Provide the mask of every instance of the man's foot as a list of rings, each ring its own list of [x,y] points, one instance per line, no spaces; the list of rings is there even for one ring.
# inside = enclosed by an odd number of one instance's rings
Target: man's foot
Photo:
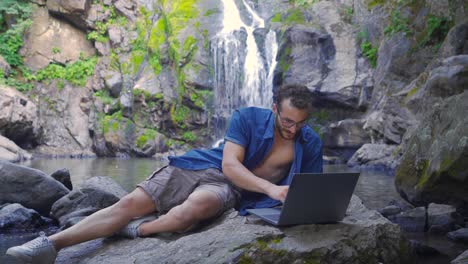
[[[134,239],[140,236],[139,231],[139,229],[138,231],[140,225],[146,222],[149,222],[157,219],[158,218],[154,215],[150,215],[135,219],[129,222],[126,226],[116,233],[116,235],[128,238]]]
[[[49,264],[53,264],[57,256],[57,252],[51,242],[47,237],[44,232],[40,232],[40,236],[39,237],[24,244],[19,246],[9,248],[5,254],[12,256],[18,260],[20,260],[25,263]]]

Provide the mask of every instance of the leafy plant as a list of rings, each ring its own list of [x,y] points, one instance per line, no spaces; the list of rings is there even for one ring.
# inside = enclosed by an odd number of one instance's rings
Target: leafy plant
[[[370,64],[373,68],[375,68],[377,64],[377,54],[378,50],[377,48],[372,46],[372,43],[366,40],[361,45],[361,49],[363,53],[363,54],[368,60]]]
[[[384,34],[391,36],[392,35],[398,32],[404,32],[406,36],[408,34],[412,32],[409,28],[408,23],[409,25],[408,19],[402,17],[399,11],[393,11],[391,15],[391,21],[389,25],[384,29]]]
[[[434,44],[436,51],[440,48],[440,46],[448,33],[450,29],[450,22],[447,18],[435,16],[431,14],[428,19],[426,25],[426,30],[424,35],[418,46],[423,47],[429,44]]]

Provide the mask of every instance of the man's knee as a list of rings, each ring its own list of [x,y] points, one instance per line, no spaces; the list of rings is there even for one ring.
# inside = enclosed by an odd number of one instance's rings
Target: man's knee
[[[215,216],[221,209],[221,203],[216,195],[216,194],[208,192],[201,192],[197,193],[190,195],[184,204],[184,208],[186,212],[186,217],[190,218],[194,221],[200,221]]]
[[[156,209],[155,208],[154,204],[151,199],[144,194],[143,191],[137,189],[133,192],[124,196],[116,203],[111,207],[112,211],[120,215],[127,215],[130,217],[134,217],[136,212],[141,211],[151,211],[152,208]]]

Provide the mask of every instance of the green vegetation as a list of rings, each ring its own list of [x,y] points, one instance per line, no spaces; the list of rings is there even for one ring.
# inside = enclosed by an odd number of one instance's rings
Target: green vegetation
[[[170,111],[171,115],[172,121],[180,127],[180,128],[185,129],[186,127],[185,122],[187,119],[189,115],[191,110],[186,106],[184,105],[179,105],[173,104]]]
[[[391,16],[391,21],[389,25],[384,29],[384,34],[390,36],[394,35],[396,33],[400,32],[404,32],[405,36],[411,33],[411,31],[409,28],[409,23],[407,18],[403,18],[398,10],[393,10]]]
[[[385,1],[383,0],[371,0],[368,4],[368,9],[369,11],[373,9],[376,6],[380,5],[384,5],[385,3]]]
[[[364,41],[361,45],[361,49],[363,53],[363,54],[368,60],[370,64],[373,68],[376,68],[377,62],[377,54],[378,50],[377,48],[372,46],[372,44],[368,41]]]
[[[283,22],[286,24],[290,25],[295,24],[304,24],[305,22],[304,14],[303,14],[302,10],[298,8],[291,11],[284,20]]]
[[[314,4],[315,3],[319,1],[320,0],[289,0],[289,3],[292,4],[297,7],[303,7]]]
[[[88,39],[103,43],[107,42],[109,38],[107,34],[108,29],[110,25],[118,25],[123,26],[127,25],[128,22],[125,16],[118,16],[114,7],[114,6],[109,7],[109,6],[102,5],[103,10],[109,10],[111,15],[110,16],[106,21],[97,21],[95,25],[95,30],[91,31],[87,36]]]
[[[182,137],[185,141],[190,142],[194,142],[196,140],[196,136],[191,131],[187,131],[183,133]]]
[[[102,102],[107,105],[112,105],[114,103],[115,99],[111,97],[108,91],[108,90],[103,89],[94,93],[94,97],[99,99]]]
[[[100,125],[103,133],[106,134],[111,131],[116,132],[118,131],[120,122],[123,118],[123,115],[121,110],[116,112],[111,115],[102,115],[102,114],[98,116]]]
[[[153,129],[145,129],[144,134],[139,136],[136,141],[136,144],[139,149],[143,148],[149,140],[154,140],[157,134],[157,131]]]
[[[213,14],[219,13],[220,12],[219,9],[215,8],[211,9],[210,9],[205,12],[204,16],[209,16]]]
[[[272,17],[271,22],[281,22],[282,18],[281,13],[277,13]]]
[[[32,75],[27,79],[32,80],[39,81],[57,79],[62,79],[68,81],[74,85],[81,86],[85,85],[88,77],[94,74],[94,68],[97,62],[97,57],[92,57],[88,59],[81,57],[78,61],[64,66],[57,64],[50,64],[45,68],[38,71],[35,75]]]
[[[452,25],[448,18],[435,16],[431,14],[428,19],[426,25],[426,29],[420,41],[418,41],[418,47],[420,48],[426,46],[430,44],[434,45],[434,52],[437,52],[448,33]]]

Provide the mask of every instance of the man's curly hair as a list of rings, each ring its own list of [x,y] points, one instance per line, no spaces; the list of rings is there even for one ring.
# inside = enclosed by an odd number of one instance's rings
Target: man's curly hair
[[[300,109],[305,109],[310,112],[312,111],[313,101],[313,97],[312,93],[306,86],[297,84],[287,84],[282,86],[278,88],[274,96],[274,101],[280,111],[281,102],[289,98],[293,107]]]

